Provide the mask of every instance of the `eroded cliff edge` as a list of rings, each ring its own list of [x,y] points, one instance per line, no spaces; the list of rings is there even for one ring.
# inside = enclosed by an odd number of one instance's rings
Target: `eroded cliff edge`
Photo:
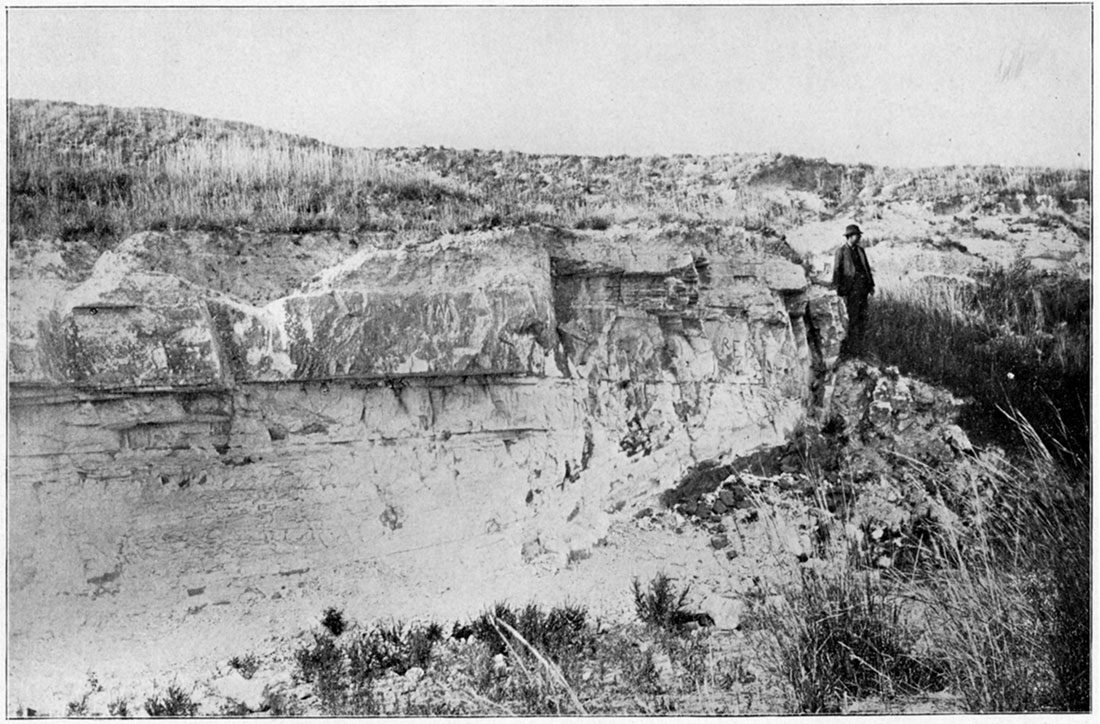
[[[310,236],[276,248],[199,233],[140,233],[98,259],[87,277],[75,284],[59,255],[46,250],[10,280],[9,599],[11,653],[17,665],[21,649],[73,621],[79,630],[138,626],[155,637],[211,617],[241,618],[259,604],[369,596],[368,587],[415,569],[426,595],[446,591],[456,579],[487,579],[525,561],[562,565],[600,540],[610,517],[628,501],[669,488],[697,461],[726,458],[784,438],[812,404],[821,369],[837,355],[838,306],[776,240],[737,230],[628,229],[582,232],[534,227],[464,234],[392,248]],[[288,278],[308,274],[292,291],[266,302],[261,295]]]

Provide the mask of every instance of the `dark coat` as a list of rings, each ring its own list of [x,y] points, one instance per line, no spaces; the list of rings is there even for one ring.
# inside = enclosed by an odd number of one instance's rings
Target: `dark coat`
[[[832,282],[837,291],[838,295],[845,297],[853,293],[872,294],[875,287],[872,273],[864,250],[857,244],[851,246],[846,243],[836,251],[834,261]]]

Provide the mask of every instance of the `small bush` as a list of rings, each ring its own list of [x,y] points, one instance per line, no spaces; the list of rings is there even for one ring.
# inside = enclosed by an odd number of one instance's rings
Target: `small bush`
[[[156,693],[145,701],[144,707],[147,714],[152,717],[191,717],[197,714],[199,707],[198,702],[193,702],[189,694],[174,684],[169,686],[164,696]]]
[[[342,611],[333,607],[331,607],[325,610],[321,623],[334,637],[339,637],[346,628],[346,623]]]
[[[311,684],[326,714],[359,716],[379,713],[372,689],[373,683],[388,672],[403,675],[414,666],[426,669],[430,664],[433,644],[442,639],[442,629],[438,624],[406,626],[398,622],[387,625],[377,625],[364,629],[353,629],[339,644],[330,632],[313,633],[313,643],[300,649],[295,656],[300,678]]]
[[[113,700],[108,703],[108,715],[115,718],[126,718],[130,716],[128,700],[122,697],[120,697]]]
[[[412,667],[426,669],[430,662],[433,644],[442,639],[442,629],[437,624],[405,626],[398,621],[387,626],[375,626],[361,633],[345,648],[349,662],[349,671],[354,681],[366,681],[391,671],[403,676]]]
[[[103,691],[103,687],[94,673],[89,673],[87,681],[87,688],[80,699],[69,702],[67,706],[67,716],[72,717],[85,717],[89,715],[88,704],[88,700],[92,695]]]
[[[517,645],[507,633],[495,624],[494,620],[502,621],[513,628],[535,649],[557,663],[573,659],[594,646],[594,634],[588,626],[586,608],[568,605],[552,608],[548,613],[535,604],[529,604],[521,611],[514,610],[505,603],[497,603],[492,612],[486,612],[472,623],[474,635],[488,646],[491,654],[506,654]]]
[[[71,701],[67,704],[66,715],[68,717],[84,717],[88,716],[87,699],[87,694],[81,698],[82,699]]]
[[[235,656],[228,661],[229,665],[236,670],[246,679],[251,679],[259,667],[259,659],[253,654],[249,653],[242,657]]]
[[[326,708],[332,709],[341,706],[343,699],[345,665],[343,654],[332,637],[327,634],[313,633],[314,641],[312,645],[298,650],[295,657],[300,677],[305,681],[313,685],[314,690]]]
[[[679,590],[668,576],[660,572],[649,584],[648,590],[644,590],[637,578],[633,580],[633,598],[638,618],[643,622],[671,633],[680,632],[690,622],[697,620],[696,616],[687,610],[685,606],[690,589],[690,584]]]

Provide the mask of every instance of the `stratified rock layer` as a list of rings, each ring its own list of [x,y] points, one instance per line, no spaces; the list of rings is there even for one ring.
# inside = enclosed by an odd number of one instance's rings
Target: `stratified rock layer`
[[[581,233],[536,228],[455,236],[393,250],[364,246],[263,307],[205,284],[201,265],[171,262],[172,248],[196,254],[233,246],[208,235],[139,234],[99,260],[89,277],[75,286],[58,273],[38,292],[31,276],[14,269],[11,319],[8,538],[11,683],[48,679],[34,651],[49,637],[93,652],[104,636],[157,638],[205,624],[210,632],[262,611],[273,622],[331,605],[364,610],[384,599],[387,576],[420,575],[426,591],[459,590],[467,580],[489,581],[524,561],[563,564],[601,539],[609,516],[629,500],[666,488],[698,460],[734,455],[783,438],[811,401],[814,370],[837,356],[837,298],[808,289],[803,269],[746,236],[629,230]],[[187,657],[218,642],[205,635],[171,653]],[[488,604],[494,593],[487,583],[478,590]],[[279,286],[259,277],[255,288]]]

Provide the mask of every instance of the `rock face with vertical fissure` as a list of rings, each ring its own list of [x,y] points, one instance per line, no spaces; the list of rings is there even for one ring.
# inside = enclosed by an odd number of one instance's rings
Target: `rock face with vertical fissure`
[[[671,485],[698,460],[726,457],[784,438],[812,401],[814,373],[837,354],[837,298],[809,288],[803,269],[743,232],[612,228],[598,233],[536,227],[453,236],[390,250],[362,245],[286,294],[260,305],[254,295],[213,287],[191,256],[233,247],[224,240],[198,234],[139,234],[103,256],[80,284],[56,275],[36,285],[33,271],[12,269],[10,337],[9,581],[13,666],[27,665],[27,647],[47,636],[83,636],[85,627],[54,632],[51,622],[79,617],[98,630],[143,630],[155,636],[217,611],[289,604],[288,579],[339,598],[356,595],[346,581],[379,581],[381,567],[415,569],[430,590],[444,590],[457,577],[490,576],[535,555],[561,564],[602,537],[610,515],[624,502]],[[260,272],[256,289],[280,286]]]

